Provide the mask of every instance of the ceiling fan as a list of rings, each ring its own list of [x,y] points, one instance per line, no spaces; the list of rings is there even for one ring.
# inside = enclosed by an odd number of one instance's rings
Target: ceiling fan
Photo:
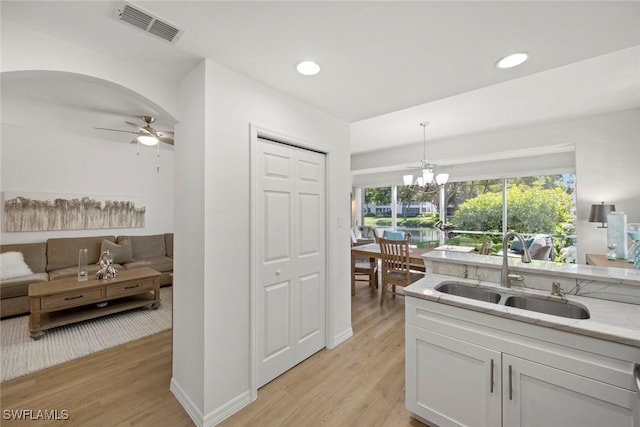
[[[147,124],[142,126],[132,122],[126,121],[124,122],[137,130],[138,131],[133,131],[96,127],[94,129],[130,133],[138,135],[130,142],[135,143],[140,143],[144,145],[153,146],[161,142],[172,145],[174,145],[174,131],[158,131],[151,126],[151,123],[155,122],[155,118],[151,116],[139,116]]]

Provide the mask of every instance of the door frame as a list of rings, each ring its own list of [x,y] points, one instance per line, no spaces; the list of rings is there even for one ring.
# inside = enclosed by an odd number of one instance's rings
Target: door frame
[[[325,263],[325,348],[331,348],[332,339],[330,334],[332,330],[333,320],[333,311],[331,302],[333,298],[330,282],[331,275],[329,257],[332,232],[330,227],[329,202],[331,193],[329,184],[331,156],[330,150],[325,146],[290,136],[250,122],[249,126],[250,154],[249,171],[250,179],[250,222],[249,226],[250,232],[250,288],[249,292],[250,300],[249,327],[250,331],[249,382],[251,401],[257,400],[257,372],[258,366],[257,353],[257,320],[256,311],[257,283],[256,224],[257,214],[255,204],[256,191],[257,187],[256,164],[258,157],[258,138],[268,139],[273,142],[322,153],[325,157]]]

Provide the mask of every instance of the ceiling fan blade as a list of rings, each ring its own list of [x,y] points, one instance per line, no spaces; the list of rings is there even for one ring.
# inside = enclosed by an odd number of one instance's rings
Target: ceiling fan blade
[[[140,125],[127,121],[124,122],[131,126],[137,129],[140,129],[141,127]]]
[[[159,140],[160,141],[167,144],[174,145],[174,140],[173,136],[157,135],[157,136]]]
[[[170,131],[155,131],[155,136],[162,142],[172,145],[174,145],[174,132]]]
[[[140,132],[144,133],[148,135],[154,135],[154,133],[149,131],[147,128],[143,127],[140,126],[134,123],[127,121],[124,122],[135,128]]]
[[[94,127],[94,129],[101,130],[112,131],[116,132],[120,132],[136,134],[139,132],[126,131],[126,130],[115,129],[96,127]]]

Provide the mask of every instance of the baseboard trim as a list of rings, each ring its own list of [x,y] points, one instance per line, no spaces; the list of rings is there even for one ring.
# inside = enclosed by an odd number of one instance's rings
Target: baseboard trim
[[[205,416],[202,413],[179,385],[172,377],[170,384],[170,391],[171,391],[190,417],[198,427],[210,427],[218,424],[230,416],[234,414],[252,402],[250,390],[244,392],[225,404]]]
[[[348,329],[339,334],[334,336],[332,344],[330,348],[334,348],[343,342],[347,340],[353,336],[353,330],[350,326]]]
[[[237,412],[252,402],[250,390],[247,390],[225,404],[205,416],[204,421],[204,427],[215,426],[224,420]]]
[[[170,384],[170,390],[178,401],[182,406],[190,417],[198,427],[203,427],[204,418],[202,413],[193,402],[176,381],[172,376]]]

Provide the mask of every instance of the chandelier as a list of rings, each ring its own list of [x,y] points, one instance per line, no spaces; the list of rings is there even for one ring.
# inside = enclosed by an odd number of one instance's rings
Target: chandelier
[[[420,166],[421,172],[414,181],[414,177],[411,173],[403,176],[404,186],[410,186],[415,185],[420,187],[424,187],[426,192],[432,184],[433,185],[440,187],[446,184],[450,175],[446,173],[435,173],[437,167],[427,161],[426,152],[426,127],[431,123],[427,122],[423,122],[419,124],[423,127],[423,158]]]

